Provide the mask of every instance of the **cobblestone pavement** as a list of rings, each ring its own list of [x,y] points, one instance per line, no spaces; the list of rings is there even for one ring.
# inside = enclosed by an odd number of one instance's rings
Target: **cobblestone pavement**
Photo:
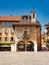
[[[0,52],[0,65],[49,65],[49,52]]]

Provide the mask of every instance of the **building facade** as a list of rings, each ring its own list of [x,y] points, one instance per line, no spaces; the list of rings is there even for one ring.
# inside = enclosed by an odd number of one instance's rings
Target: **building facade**
[[[37,51],[41,49],[41,25],[39,21],[37,21],[36,16],[36,11],[32,11],[31,14],[31,15],[17,16],[0,16],[0,49],[1,51],[5,50],[10,51],[8,50],[12,51],[16,51],[14,52],[19,51]]]
[[[43,33],[41,40],[42,38],[42,45],[44,49],[45,47],[45,50],[49,51],[49,23],[47,24],[45,24],[45,28],[46,28],[44,35]]]
[[[15,43],[14,42],[14,34],[15,36],[14,30],[12,26],[14,23],[15,25],[17,21],[18,23],[20,19],[20,17],[16,16],[0,16],[0,51],[11,51],[11,44]]]

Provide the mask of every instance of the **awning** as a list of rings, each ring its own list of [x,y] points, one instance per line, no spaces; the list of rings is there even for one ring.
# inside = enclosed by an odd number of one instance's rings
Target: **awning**
[[[4,45],[2,46],[2,44],[0,47],[11,47],[12,46]]]
[[[0,43],[0,48],[2,46],[3,47],[7,47],[12,46],[10,45],[14,43]]]

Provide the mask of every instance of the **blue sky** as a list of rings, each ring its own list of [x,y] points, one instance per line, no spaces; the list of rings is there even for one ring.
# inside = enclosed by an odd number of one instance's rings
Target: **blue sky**
[[[44,25],[49,22],[49,0],[0,0],[0,16],[10,16],[12,14],[14,16],[28,15],[30,15],[32,10],[35,9],[37,12],[37,20],[40,21],[41,25],[42,23],[42,32],[46,31],[45,30]]]

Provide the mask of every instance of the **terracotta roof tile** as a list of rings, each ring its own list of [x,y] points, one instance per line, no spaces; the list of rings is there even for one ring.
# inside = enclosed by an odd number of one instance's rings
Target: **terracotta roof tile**
[[[0,21],[20,21],[21,19],[21,17],[19,16],[0,16]]]

